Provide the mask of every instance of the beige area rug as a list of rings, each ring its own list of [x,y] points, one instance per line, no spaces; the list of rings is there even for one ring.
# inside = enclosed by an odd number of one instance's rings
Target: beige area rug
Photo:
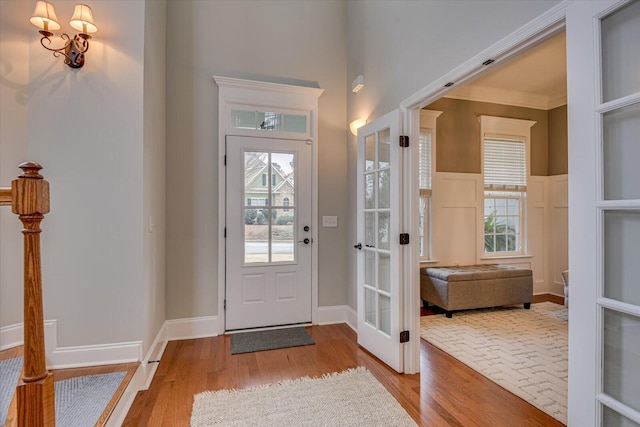
[[[339,373],[328,374],[320,378],[304,378],[240,390],[226,390],[211,392],[205,392],[195,395],[191,420],[191,427],[217,426],[276,426],[280,427],[309,426],[416,426],[414,421],[394,398],[373,376],[365,367],[360,367]]]
[[[456,312],[450,320],[443,315],[421,317],[421,337],[526,401],[565,424],[567,419],[568,335],[567,310],[564,306],[548,302],[532,304],[530,311],[519,307],[509,307]]]

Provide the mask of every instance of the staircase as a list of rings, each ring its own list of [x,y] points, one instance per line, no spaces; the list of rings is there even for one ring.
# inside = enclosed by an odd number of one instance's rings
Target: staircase
[[[54,374],[48,371],[46,367],[44,340],[44,329],[40,251],[40,224],[49,210],[49,184],[39,172],[42,168],[38,163],[26,162],[19,166],[23,173],[13,180],[10,188],[0,188],[0,206],[11,206],[13,213],[17,214],[23,225],[24,245],[24,343],[23,347],[0,352],[0,360],[22,356],[23,360],[22,370],[8,412],[4,427],[50,427],[56,424]],[[86,377],[93,374],[113,373],[121,371],[128,372],[95,425],[104,425],[139,364],[135,363],[103,367],[62,370],[55,373],[56,381]],[[67,390],[69,385],[83,382],[79,380],[58,384],[60,389]],[[83,408],[75,408],[71,407],[65,411],[82,411]]]

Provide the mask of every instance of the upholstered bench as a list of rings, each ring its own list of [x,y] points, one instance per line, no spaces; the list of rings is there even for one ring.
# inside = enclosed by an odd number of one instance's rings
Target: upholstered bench
[[[533,298],[533,289],[532,270],[508,265],[489,264],[464,266],[427,268],[422,269],[420,287],[421,298],[424,302],[443,308],[450,319],[452,311],[468,309],[494,307],[524,303],[524,308],[529,309]]]

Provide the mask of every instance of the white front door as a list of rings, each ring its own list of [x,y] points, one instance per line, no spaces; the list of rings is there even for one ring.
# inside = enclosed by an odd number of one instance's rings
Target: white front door
[[[290,140],[237,136],[226,136],[226,181],[227,185],[226,216],[226,329],[230,330],[294,324],[311,322],[311,268],[312,262],[311,199],[312,144],[304,140]]]
[[[599,1],[575,1],[567,7],[567,43],[569,154],[569,400],[568,426],[640,426],[640,54],[638,48],[640,37],[640,2]]]
[[[396,110],[358,129],[357,197],[357,279],[358,343],[398,372],[402,372],[402,347],[400,343],[401,289],[402,282],[400,241],[401,199],[402,193],[399,136],[400,112]]]

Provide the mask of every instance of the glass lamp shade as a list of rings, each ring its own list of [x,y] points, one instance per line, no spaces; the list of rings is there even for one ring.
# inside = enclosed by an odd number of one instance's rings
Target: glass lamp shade
[[[37,1],[32,17],[30,18],[30,22],[35,26],[45,31],[54,31],[59,30],[61,26],[58,21],[53,5],[51,3],[44,1]]]
[[[75,6],[73,15],[70,22],[70,26],[81,33],[88,34],[94,33],[98,31],[98,29],[94,22],[93,16],[91,8],[87,5],[83,4],[79,4]]]

